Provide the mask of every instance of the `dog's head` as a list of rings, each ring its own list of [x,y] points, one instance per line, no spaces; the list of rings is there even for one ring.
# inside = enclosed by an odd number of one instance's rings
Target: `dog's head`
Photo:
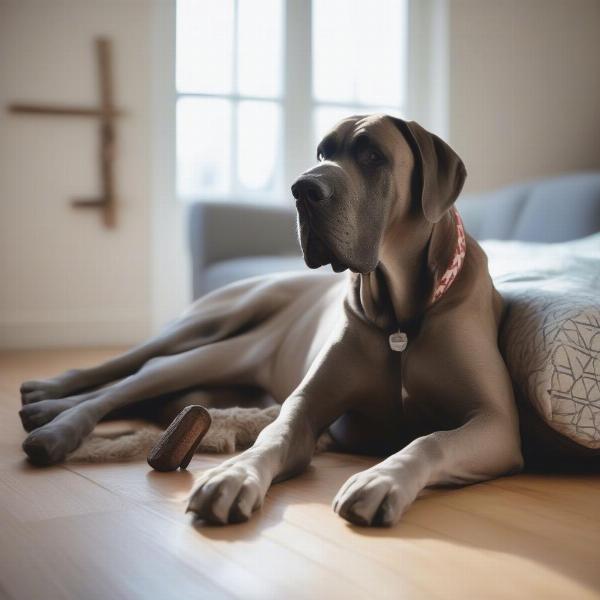
[[[306,264],[312,269],[329,263],[335,271],[351,270],[358,273],[368,273],[374,270],[379,262],[380,250],[386,232],[391,225],[416,216],[432,223],[438,222],[456,199],[462,188],[466,174],[465,167],[456,153],[444,142],[415,123],[384,115],[352,116],[338,123],[321,141],[317,149],[318,164],[301,175],[291,187],[298,211],[299,236]]]

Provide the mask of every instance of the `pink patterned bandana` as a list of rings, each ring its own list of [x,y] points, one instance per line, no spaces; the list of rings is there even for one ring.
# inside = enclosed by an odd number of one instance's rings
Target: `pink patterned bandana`
[[[445,294],[457,277],[463,265],[466,252],[466,242],[464,228],[462,220],[456,208],[452,207],[451,211],[455,222],[456,227],[457,241],[452,258],[450,262],[433,293],[430,301],[430,305],[434,303],[438,300]]]

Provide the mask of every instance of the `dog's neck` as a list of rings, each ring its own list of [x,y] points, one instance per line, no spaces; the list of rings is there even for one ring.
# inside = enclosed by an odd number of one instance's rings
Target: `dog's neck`
[[[366,317],[380,327],[389,330],[418,321],[432,302],[434,297],[444,287],[439,285],[451,262],[458,244],[457,224],[454,214],[450,210],[435,224],[428,223],[423,218],[404,219],[402,225],[393,223],[387,230],[381,245],[380,260],[376,270],[368,274],[360,275],[360,305]]]

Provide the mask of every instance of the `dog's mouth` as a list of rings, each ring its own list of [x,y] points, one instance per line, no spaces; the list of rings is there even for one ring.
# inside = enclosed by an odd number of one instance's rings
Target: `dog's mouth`
[[[335,272],[341,272],[349,268],[340,261],[333,250],[327,245],[322,236],[317,233],[314,226],[311,226],[310,217],[306,208],[303,203],[298,201],[296,204],[298,212],[299,232],[300,242],[306,264],[310,269],[315,269],[325,265],[330,264]]]
[[[303,250],[306,264],[309,268],[314,269],[324,265],[329,264],[336,273],[342,272],[349,267],[343,264],[321,239],[315,233],[309,233],[305,247],[303,245]]]

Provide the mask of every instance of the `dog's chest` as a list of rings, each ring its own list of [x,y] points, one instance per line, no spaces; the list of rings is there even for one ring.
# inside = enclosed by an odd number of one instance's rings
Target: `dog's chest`
[[[419,436],[424,435],[439,428],[439,419],[431,404],[424,398],[420,398],[410,392],[403,383],[401,387],[400,396],[400,401],[402,408],[402,427],[404,434],[413,439]]]
[[[396,398],[400,405],[401,421],[401,427],[406,438],[412,439],[430,432],[440,427],[440,417],[432,403],[412,390],[410,385],[411,377],[411,368],[415,367],[414,363],[415,357],[411,355],[410,343],[402,352],[391,352],[397,357],[395,361],[400,372],[400,388]],[[435,372],[431,372],[430,377],[435,377]]]
[[[330,431],[335,441],[346,451],[362,453],[386,455],[398,451],[416,438],[430,431],[431,416],[426,405],[413,397],[402,382],[402,357],[397,353],[388,353],[387,357],[379,357],[386,368],[373,374],[369,394],[364,397],[358,406],[347,412],[330,427]]]

